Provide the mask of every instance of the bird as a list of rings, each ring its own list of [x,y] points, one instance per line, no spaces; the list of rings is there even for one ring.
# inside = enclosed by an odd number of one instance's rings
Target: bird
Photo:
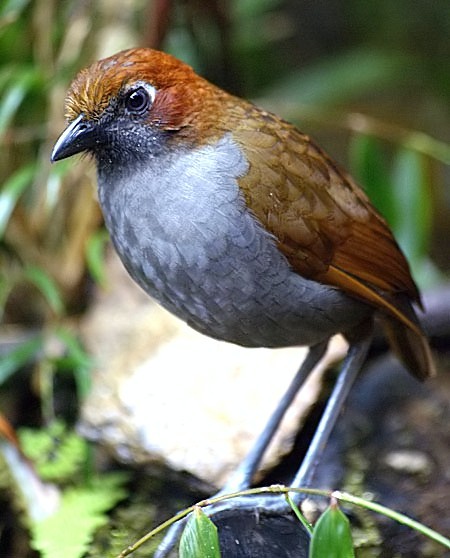
[[[105,58],[80,71],[68,88],[64,113],[69,124],[56,142],[51,157],[52,163],[79,153],[89,154],[96,163],[99,203],[115,249],[132,279],[162,306],[200,332],[213,338],[247,347],[309,346],[308,356],[242,469],[234,476],[238,487],[248,484],[274,431],[301,384],[321,357],[331,337],[340,332],[351,345],[323,418],[324,424],[296,476],[297,482],[308,482],[353,381],[363,363],[370,344],[374,319],[381,323],[393,351],[416,378],[423,380],[435,374],[432,352],[415,310],[421,307],[421,298],[407,261],[387,223],[352,177],[310,138],[291,123],[208,82],[185,63],[162,51],[135,47]]]

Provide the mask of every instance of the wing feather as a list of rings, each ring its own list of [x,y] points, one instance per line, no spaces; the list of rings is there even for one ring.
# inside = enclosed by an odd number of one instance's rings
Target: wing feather
[[[396,306],[391,294],[404,293],[413,301],[420,302],[419,292],[412,278],[408,264],[385,221],[370,203],[366,195],[348,175],[305,135],[292,126],[250,105],[247,111],[260,111],[258,118],[243,118],[234,137],[246,152],[250,166],[248,174],[240,180],[240,185],[253,212],[278,240],[279,246],[297,272],[307,277],[338,287],[395,317],[413,330],[418,331],[416,326]]]

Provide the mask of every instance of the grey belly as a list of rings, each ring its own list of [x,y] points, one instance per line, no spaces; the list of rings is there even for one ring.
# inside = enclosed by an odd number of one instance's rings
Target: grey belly
[[[226,259],[210,259],[206,265],[203,257],[177,260],[178,251],[174,251],[167,260],[149,246],[144,257],[131,263],[129,254],[121,254],[122,260],[136,282],[152,297],[168,310],[200,332],[214,338],[248,347],[282,347],[298,345],[313,345],[339,332],[344,332],[354,327],[371,313],[371,309],[365,304],[346,295],[340,290],[305,279],[293,271],[284,257],[276,249],[275,253],[265,247],[256,258],[242,257],[242,250],[228,251]]]

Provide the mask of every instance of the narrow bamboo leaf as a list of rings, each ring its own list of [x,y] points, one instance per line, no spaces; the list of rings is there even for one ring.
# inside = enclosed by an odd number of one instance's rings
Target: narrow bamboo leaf
[[[267,14],[268,11],[276,9],[280,4],[280,0],[245,0],[233,4],[231,8],[234,13],[234,18],[235,16],[239,22],[241,19],[252,18],[260,14]]]
[[[63,314],[64,306],[61,295],[57,286],[53,279],[41,268],[34,266],[29,266],[24,271],[25,278],[37,288],[42,294],[51,308],[57,316]]]
[[[6,0],[3,5],[0,9],[0,20],[5,19],[7,23],[11,23],[11,21],[18,17],[20,13],[26,6],[29,2],[29,0]]]
[[[393,183],[393,198],[396,212],[398,216],[395,231],[397,239],[411,261],[416,262],[422,258],[426,253],[429,241],[431,226],[431,202],[424,157],[412,150],[402,149],[398,153],[394,163],[392,183]]]
[[[351,167],[357,180],[364,189],[374,205],[386,219],[394,228],[396,216],[392,192],[391,179],[386,166],[380,142],[374,137],[363,135],[356,135],[351,143],[350,150]]]
[[[104,255],[105,249],[109,236],[106,231],[99,231],[99,232],[91,236],[87,245],[86,253],[87,263],[89,271],[96,282],[103,286],[106,282],[106,276],[104,263],[105,259]]]
[[[14,77],[14,82],[4,94],[0,104],[0,134],[4,133],[17,110],[30,89],[34,83],[36,76],[35,71],[27,69],[22,71],[22,73]]]
[[[4,64],[0,69],[0,93],[3,95],[4,90],[13,77],[17,72],[17,64]]]
[[[35,164],[31,164],[21,168],[12,175],[3,185],[0,194],[0,238],[3,236],[11,215],[20,197],[32,180],[35,170]]]
[[[348,519],[339,508],[336,502],[332,502],[316,523],[311,541],[309,553],[309,558],[354,558],[354,553],[350,527]]]
[[[407,57],[363,47],[354,49],[325,59],[322,63],[313,66],[309,69],[289,73],[286,79],[278,81],[277,85],[266,92],[266,96],[300,103],[311,104],[315,106],[328,103],[337,103],[351,98],[381,84],[385,85],[394,82],[398,83],[400,79],[407,79],[410,61]]]
[[[204,513],[199,506],[192,514],[183,532],[180,542],[180,558],[220,558],[220,554],[219,541],[216,526]]]
[[[37,353],[42,347],[43,341],[41,336],[36,336],[29,339],[7,353],[2,355],[0,362],[0,386],[9,377],[18,370],[30,362]]]
[[[64,363],[60,360],[58,363],[60,367],[63,363],[74,376],[80,401],[83,401],[89,392],[91,387],[91,376],[92,362],[89,356],[83,348],[78,339],[73,333],[63,328],[61,328],[55,331],[55,335],[63,342],[66,348],[67,355]]]

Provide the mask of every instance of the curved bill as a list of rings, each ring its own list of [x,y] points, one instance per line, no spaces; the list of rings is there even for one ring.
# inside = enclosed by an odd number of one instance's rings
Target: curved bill
[[[58,161],[76,154],[90,149],[94,144],[96,136],[96,124],[86,120],[82,112],[76,119],[72,121],[60,136],[53,149],[51,156],[51,162]]]

